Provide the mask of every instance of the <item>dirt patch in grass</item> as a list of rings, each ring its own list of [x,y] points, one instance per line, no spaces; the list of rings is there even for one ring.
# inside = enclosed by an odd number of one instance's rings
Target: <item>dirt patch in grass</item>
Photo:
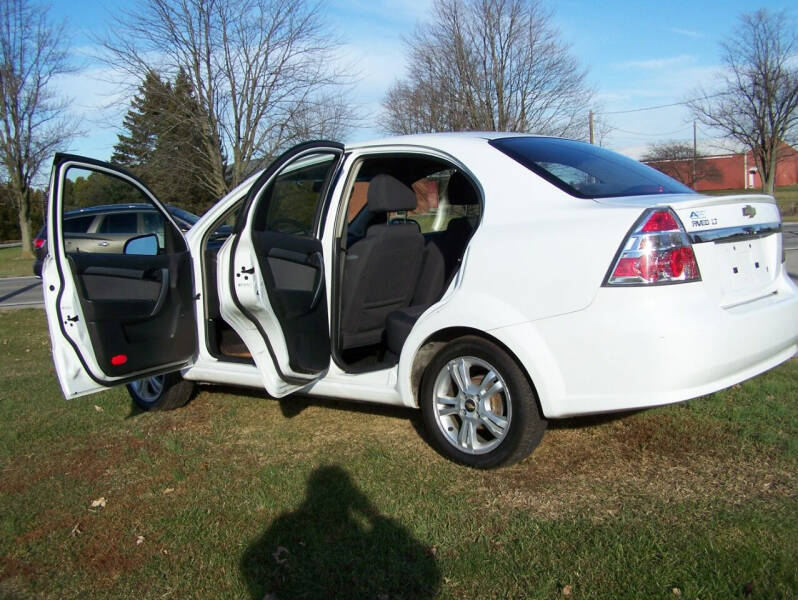
[[[527,508],[542,519],[555,519],[577,515],[597,520],[611,518],[628,505],[690,501],[738,504],[774,495],[783,497],[791,494],[798,482],[795,471],[782,464],[773,464],[766,452],[753,452],[750,447],[743,448],[733,436],[722,428],[695,421],[687,422],[672,415],[661,413],[649,413],[585,427],[567,425],[548,431],[541,444],[531,457],[520,464],[505,470],[483,474],[482,486],[487,491],[486,504]]]
[[[414,411],[372,406],[363,407],[331,401],[290,398],[280,402],[293,403],[288,415],[278,401],[263,399],[238,406],[237,422],[242,425],[227,432],[222,444],[237,456],[246,456],[261,465],[312,460],[327,456],[353,456],[366,452],[398,453],[420,469],[434,467],[441,477],[454,481],[453,487],[463,486],[462,494],[472,494],[475,487],[484,505],[504,512],[508,507],[529,509],[534,515],[549,520],[578,516],[599,520],[610,518],[628,506],[681,501],[738,504],[753,500],[788,495],[798,484],[798,478],[782,459],[771,460],[767,450],[743,443],[730,426],[663,411],[554,422],[534,454],[517,466],[488,473],[455,466],[441,458],[425,441]]]
[[[85,545],[81,548],[75,566],[100,576],[99,580],[106,586],[111,586],[120,576],[133,572],[157,552],[152,543],[136,546],[135,537],[126,526],[124,519],[115,518],[112,526],[103,525],[94,527],[92,531],[83,534],[87,539]]]
[[[357,454],[374,444],[374,440],[379,440],[382,446],[393,449],[400,448],[419,455],[435,455],[417,431],[419,425],[416,411],[396,407],[349,403],[332,400],[290,397],[279,401],[271,399],[260,399],[239,408],[238,421],[247,424],[231,431],[226,443],[258,455],[266,462],[282,454],[291,456],[293,460],[325,455],[343,445],[347,456]],[[274,435],[276,422],[278,434]]]
[[[28,577],[32,575],[36,572],[33,566],[23,561],[5,556],[0,556],[0,581],[21,576]]]
[[[200,389],[195,394],[189,404],[179,410],[147,414],[132,406],[130,417],[135,418],[141,418],[146,434],[153,437],[161,437],[164,433],[173,432],[190,432],[207,433],[218,423],[225,408],[223,403],[218,402],[216,398],[207,392]]]
[[[36,527],[27,531],[16,539],[16,544],[25,544],[37,541],[59,531],[68,533],[74,525],[79,521],[74,515],[65,515],[63,510],[49,509],[38,517]]]
[[[87,482],[92,482],[108,476],[115,470],[129,461],[132,453],[141,450],[157,451],[160,447],[159,443],[150,438],[141,439],[131,434],[112,443],[84,441],[84,445],[68,451],[56,451],[44,456],[38,455],[26,455],[17,458],[12,466],[4,469],[0,487],[0,492],[11,494],[19,494],[53,477],[64,476]]]

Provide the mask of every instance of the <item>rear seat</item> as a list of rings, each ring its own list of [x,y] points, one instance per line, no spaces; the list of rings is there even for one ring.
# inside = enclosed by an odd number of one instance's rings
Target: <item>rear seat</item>
[[[424,311],[440,298],[459,267],[463,254],[477,224],[468,217],[460,217],[451,220],[444,232],[428,234],[423,253],[421,270],[410,306],[388,313],[386,320],[386,344],[389,351],[398,356],[415,323]],[[448,197],[450,205],[479,205],[479,200],[473,187],[461,173],[455,173],[450,180],[448,188]]]

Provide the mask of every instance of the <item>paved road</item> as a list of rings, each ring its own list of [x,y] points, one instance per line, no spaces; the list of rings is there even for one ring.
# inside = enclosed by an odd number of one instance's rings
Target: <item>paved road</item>
[[[21,246],[21,242],[10,242],[6,243],[2,243],[0,244],[0,248],[4,248],[17,247]]]
[[[786,253],[786,263],[788,272],[798,284],[798,223],[785,223],[783,227],[783,242]]]
[[[32,276],[30,277],[0,278],[0,308],[43,307],[41,279]]]
[[[783,240],[785,249],[789,249],[798,250],[798,222],[792,222],[783,224]]]

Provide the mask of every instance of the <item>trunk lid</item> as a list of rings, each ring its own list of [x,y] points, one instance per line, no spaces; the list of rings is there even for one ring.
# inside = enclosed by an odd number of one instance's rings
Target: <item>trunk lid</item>
[[[691,240],[702,279],[722,307],[732,307],[776,293],[778,275],[782,266],[782,248],[781,217],[774,198],[766,195],[754,194],[719,196],[706,196],[695,194],[596,199],[600,204],[643,208],[668,205],[675,211]]]

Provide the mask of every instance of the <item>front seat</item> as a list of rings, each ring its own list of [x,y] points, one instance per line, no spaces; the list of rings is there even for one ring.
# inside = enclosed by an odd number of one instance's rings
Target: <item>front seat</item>
[[[386,223],[369,226],[364,238],[354,243],[347,251],[343,277],[341,327],[341,348],[345,349],[380,344],[385,331],[387,315],[391,312],[408,306],[413,295],[420,269],[424,243],[424,239],[416,223]],[[367,194],[367,209],[373,213],[383,213],[414,210],[417,204],[415,193],[409,187],[390,175],[380,173],[371,180]]]

